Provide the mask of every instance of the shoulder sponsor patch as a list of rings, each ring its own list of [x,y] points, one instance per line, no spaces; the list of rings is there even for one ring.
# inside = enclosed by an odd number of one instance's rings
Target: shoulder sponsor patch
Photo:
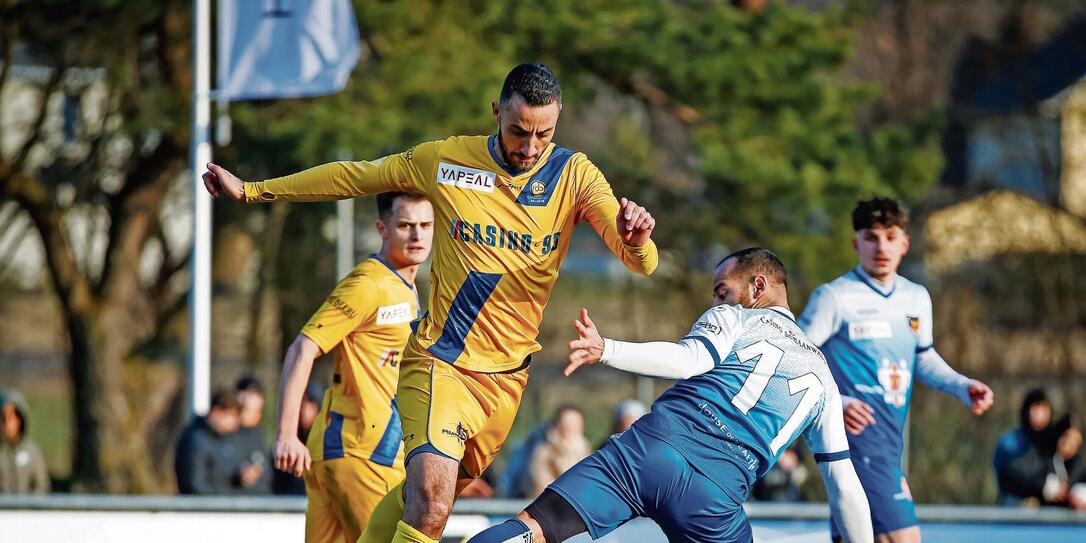
[[[721,334],[723,330],[720,326],[710,322],[706,321],[700,321],[694,324],[694,330],[704,330],[705,332],[717,335]]]
[[[866,320],[864,321],[849,322],[849,338],[852,340],[877,339],[886,339],[894,337],[890,323],[884,320]]]
[[[391,324],[399,324],[409,322],[413,320],[415,313],[412,309],[411,303],[404,303],[388,306],[380,306],[377,311],[376,324],[380,325]]]
[[[493,172],[440,162],[437,169],[436,177],[437,183],[454,186],[460,188],[492,193],[495,187],[496,176]]]
[[[357,315],[357,311],[343,299],[337,296],[333,296],[328,300],[331,306],[337,309],[349,318],[354,319]]]

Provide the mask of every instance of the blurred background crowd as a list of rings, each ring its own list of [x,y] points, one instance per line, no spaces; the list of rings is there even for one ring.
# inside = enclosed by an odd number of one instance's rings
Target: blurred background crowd
[[[212,396],[210,412],[189,422],[180,434],[173,462],[178,493],[195,495],[305,495],[304,479],[269,467],[270,449],[261,426],[265,404],[264,386],[253,376],[242,376],[232,389],[218,389]],[[999,436],[992,462],[999,492],[998,504],[1009,506],[1057,506],[1086,511],[1086,455],[1083,451],[1083,430],[1080,419],[1072,412],[1055,419],[1052,405],[1043,389],[1032,389],[1021,402],[1019,426]],[[535,498],[564,471],[602,446],[605,440],[593,444],[586,435],[584,413],[571,403],[556,407],[552,416],[509,445],[504,453],[504,464],[469,486],[462,496],[469,498]],[[23,396],[13,389],[0,392],[3,438],[0,444],[0,494],[45,494],[52,489],[43,452],[27,434],[29,411]],[[812,471],[804,462],[803,446],[797,443],[782,453],[776,465],[750,490],[753,501],[797,502],[813,499],[806,484]],[[639,400],[626,399],[614,407],[608,436],[623,432],[649,409]],[[303,400],[299,437],[304,443],[321,405],[322,389],[311,383]]]

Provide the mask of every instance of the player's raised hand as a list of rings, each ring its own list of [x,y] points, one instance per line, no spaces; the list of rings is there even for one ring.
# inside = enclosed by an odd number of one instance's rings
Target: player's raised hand
[[[994,393],[987,385],[980,381],[976,380],[971,380],[968,388],[968,392],[971,404],[970,407],[973,414],[977,415],[981,415],[993,405],[994,401]]]
[[[206,188],[213,198],[217,198],[223,194],[227,194],[230,198],[240,201],[244,199],[244,185],[242,180],[223,168],[213,163],[209,162],[207,166],[208,171],[203,174],[202,178]]]
[[[578,339],[571,341],[568,346],[570,351],[568,359],[569,363],[563,373],[567,377],[583,365],[596,363],[602,358],[604,347],[604,342],[588,313],[587,309],[582,308],[578,319],[573,324],[578,333]]]
[[[655,226],[655,220],[647,210],[627,198],[620,198],[620,208],[617,218],[617,227],[624,244],[635,246],[642,246],[647,243]]]
[[[275,467],[280,470],[294,475],[298,477],[302,476],[304,472],[310,469],[312,463],[312,459],[308,449],[295,435],[291,435],[284,438],[277,439],[273,445],[273,454]]]
[[[844,403],[844,422],[846,430],[853,435],[859,435],[868,426],[876,423],[871,406],[859,400],[853,399]]]

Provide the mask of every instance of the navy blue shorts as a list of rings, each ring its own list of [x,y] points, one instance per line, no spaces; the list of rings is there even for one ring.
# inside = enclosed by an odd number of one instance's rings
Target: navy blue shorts
[[[852,458],[853,463],[870,505],[874,534],[883,534],[915,526],[919,524],[912,495],[901,467],[901,459],[896,457],[863,456],[853,451]],[[836,539],[840,536],[835,519],[831,518],[831,536]]]
[[[601,538],[633,518],[643,516],[654,520],[672,542],[751,542],[752,534],[741,500],[736,500],[723,491],[720,485],[734,485],[735,494],[746,497],[747,484],[744,474],[736,467],[734,480],[714,482],[694,469],[680,453],[667,443],[638,431],[636,426],[608,440],[605,446],[560,476],[549,488],[564,497],[580,515],[593,539]]]

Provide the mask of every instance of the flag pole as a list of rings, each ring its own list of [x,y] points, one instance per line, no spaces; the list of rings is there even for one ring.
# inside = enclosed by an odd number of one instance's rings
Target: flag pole
[[[206,165],[211,159],[211,148],[209,135],[210,113],[210,0],[193,0],[193,41],[194,49],[191,144],[190,149],[190,170],[194,199],[192,251],[190,262],[190,275],[191,287],[189,297],[190,335],[189,386],[188,400],[190,414],[195,416],[204,415],[208,412],[210,401],[210,340],[211,296],[210,287],[211,261],[211,199],[204,187],[201,177]]]
[[[344,199],[336,201],[337,215],[337,242],[336,265],[336,281],[342,280],[354,267],[355,262],[354,249],[354,199]],[[346,149],[340,149],[337,154],[337,160],[344,161],[350,160],[350,152]]]

